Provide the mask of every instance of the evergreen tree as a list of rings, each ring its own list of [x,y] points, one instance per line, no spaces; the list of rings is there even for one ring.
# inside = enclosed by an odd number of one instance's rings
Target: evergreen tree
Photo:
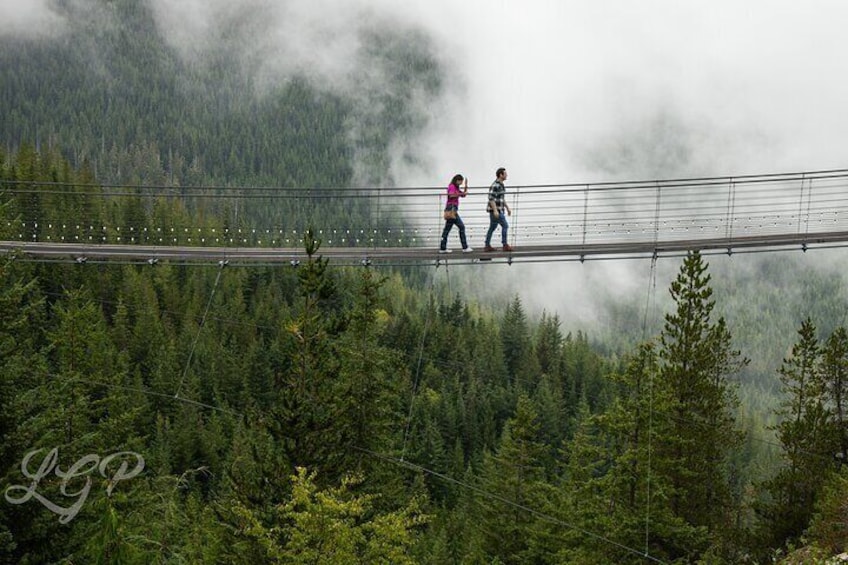
[[[718,543],[727,538],[733,526],[734,505],[730,495],[732,491],[730,457],[743,438],[735,426],[735,414],[738,403],[733,376],[747,362],[731,345],[731,336],[723,317],[714,322],[711,315],[715,305],[706,264],[696,250],[687,254],[677,277],[671,284],[670,291],[676,310],[666,315],[658,349],[659,381],[667,389],[668,409],[661,417],[667,418],[668,432],[654,442],[657,465],[654,472],[665,477],[669,484],[669,502],[672,512],[691,526],[708,528]]]
[[[821,375],[824,388],[825,404],[830,413],[830,422],[833,429],[834,454],[843,464],[848,463],[848,333],[844,327],[839,326],[831,335],[826,342],[822,352]]]
[[[780,421],[775,427],[782,448],[785,466],[765,485],[773,500],[760,511],[765,516],[770,546],[778,546],[798,539],[807,527],[814,511],[817,495],[827,475],[834,467],[835,434],[826,405],[826,391],[821,369],[822,350],[816,335],[816,327],[808,317],[798,331],[798,340],[779,369],[780,379],[785,397],[779,410]],[[830,348],[831,362],[827,364],[835,369],[833,356],[839,347],[834,341]]]
[[[531,378],[538,375],[538,371],[533,373],[531,367],[532,343],[526,315],[519,297],[515,296],[512,301],[508,304],[504,313],[500,332],[505,363],[512,384],[525,390],[531,390],[533,383]]]
[[[563,338],[560,328],[561,322],[558,315],[551,315],[543,312],[542,317],[539,323],[535,339],[535,351],[539,367],[543,374],[556,375],[560,374],[560,367]]]
[[[300,302],[298,317],[288,324],[287,350],[291,355],[291,363],[279,384],[278,398],[272,409],[276,417],[274,424],[277,436],[282,439],[286,457],[293,465],[322,470],[329,477],[339,477],[342,471],[339,464],[345,450],[339,449],[340,441],[339,430],[334,427],[335,408],[332,403],[334,379],[338,369],[337,359],[331,355],[331,333],[336,331],[337,312],[332,307],[336,299],[336,284],[328,269],[328,260],[316,255],[321,243],[310,230],[305,233],[306,249],[309,259],[298,270]]]
[[[0,375],[0,407],[0,459],[3,463],[0,476],[16,476],[14,483],[18,484],[20,458],[33,447],[20,432],[19,428],[32,411],[31,389],[46,371],[45,361],[40,349],[39,327],[42,319],[43,300],[37,292],[37,280],[30,278],[25,268],[23,274],[8,258],[0,258]],[[18,544],[13,532],[22,526],[19,512],[15,512],[4,503],[0,507],[0,562],[12,562]],[[16,520],[13,514],[19,514]]]
[[[540,441],[538,415],[529,398],[522,394],[518,400],[514,416],[506,423],[497,453],[485,457],[481,474],[480,485],[482,490],[496,496],[479,498],[479,526],[483,539],[483,549],[490,558],[505,563],[525,563],[534,559],[530,540],[537,521],[535,515],[520,507],[542,508],[548,492],[543,464],[547,447]]]
[[[380,491],[383,496],[381,504],[398,504],[409,496],[400,483],[395,469],[388,469],[375,458],[374,453],[388,453],[399,444],[401,431],[396,423],[406,414],[401,408],[401,391],[408,387],[410,380],[396,351],[383,345],[388,314],[381,307],[380,288],[384,281],[368,268],[361,268],[357,274],[353,302],[347,315],[345,329],[333,342],[331,355],[338,359],[338,371],[335,376],[332,402],[334,406],[333,428],[338,430],[339,441],[335,448],[342,451],[343,461],[339,464],[348,472],[362,473],[369,477],[367,488],[369,492]]]
[[[255,512],[243,507],[234,509],[240,518],[239,536],[253,541],[260,550],[262,561],[268,563],[295,563],[314,562],[344,565],[351,563],[388,563],[413,564],[409,551],[415,540],[415,529],[425,523],[426,518],[420,511],[418,501],[413,500],[405,507],[393,512],[373,513],[374,495],[353,495],[354,486],[363,479],[354,477],[345,478],[338,486],[322,490],[316,485],[315,475],[300,467],[292,477],[291,496],[280,504],[275,504],[271,509],[270,527],[259,520]],[[233,555],[240,562],[249,562],[242,556]]]
[[[637,554],[642,551],[655,558],[663,560],[681,556],[692,559],[707,547],[706,529],[689,524],[673,511],[669,496],[674,491],[663,457],[654,449],[672,432],[672,421],[667,416],[672,404],[671,390],[660,381],[658,359],[655,343],[645,343],[639,347],[622,372],[610,376],[620,394],[602,413],[590,414],[584,402],[580,424],[573,440],[568,447],[568,464],[564,486],[568,489],[570,503],[574,509],[573,519],[578,519],[584,529],[604,536],[609,542],[597,539],[585,540],[584,547],[570,549],[568,556],[589,555],[586,559],[597,562],[640,563],[645,560]]]
[[[817,498],[815,511],[806,535],[819,547],[823,549],[827,556],[838,554],[848,551],[848,506],[848,467],[842,466],[838,472],[831,473],[824,482]]]

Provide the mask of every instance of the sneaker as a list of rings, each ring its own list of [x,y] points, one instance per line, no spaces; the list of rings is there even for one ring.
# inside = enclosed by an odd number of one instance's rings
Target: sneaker
[[[469,253],[473,252],[473,248],[467,247],[465,248],[463,248],[462,251],[464,253]]]
[[[484,252],[494,252],[495,250],[496,249],[489,245],[486,245],[484,248]]]
[[[513,251],[513,249],[510,245],[506,244],[502,248],[504,252],[509,252]]]
[[[439,253],[442,254],[450,253],[453,251],[449,249],[439,249]]]

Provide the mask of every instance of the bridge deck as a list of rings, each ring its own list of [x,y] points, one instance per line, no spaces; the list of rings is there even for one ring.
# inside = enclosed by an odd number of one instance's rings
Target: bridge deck
[[[0,242],[0,252],[17,252],[34,261],[173,261],[186,262],[224,261],[247,264],[296,262],[305,259],[302,238],[305,228],[287,216],[262,220],[263,225],[195,218],[181,220],[185,225],[157,225],[155,220],[112,219],[101,222],[71,216],[61,219],[46,214],[51,201],[61,210],[84,209],[93,202],[114,206],[114,199],[131,195],[150,206],[184,206],[183,198],[207,198],[206,204],[222,199],[250,198],[271,210],[299,209],[315,223],[310,226],[324,245],[320,253],[337,264],[392,263],[559,261],[678,255],[693,249],[715,253],[759,250],[804,249],[814,246],[839,246],[848,243],[848,169],[796,173],[569,185],[510,186],[509,240],[515,249],[512,253],[458,252],[440,256],[437,251],[443,228],[444,189],[406,187],[308,190],[244,188],[236,190],[180,189],[179,193],[164,187],[123,187],[121,191],[13,181],[0,182],[0,192],[12,199],[16,207],[0,226],[5,241]],[[471,246],[480,247],[489,228],[485,187],[476,187],[463,202],[461,211]],[[331,196],[355,203],[369,214],[368,225],[346,225],[354,220],[321,214]],[[456,229],[448,241],[457,248]]]
[[[602,258],[637,258],[680,254],[690,250],[731,252],[746,250],[806,249],[818,246],[837,246],[848,242],[848,230],[802,234],[796,233],[751,235],[730,237],[646,241],[642,240],[575,244],[535,245],[518,246],[511,252],[487,252],[477,249],[470,253],[461,253],[458,248],[449,254],[440,254],[435,248],[407,247],[328,247],[320,249],[319,254],[337,264],[386,263],[400,263],[473,262],[490,260],[516,262],[543,259],[564,260],[588,260]],[[307,259],[305,250],[296,248],[207,247],[96,244],[2,241],[0,245],[0,253],[16,253],[28,259],[82,261],[177,262],[213,262],[226,261],[230,263],[257,264],[291,263]]]

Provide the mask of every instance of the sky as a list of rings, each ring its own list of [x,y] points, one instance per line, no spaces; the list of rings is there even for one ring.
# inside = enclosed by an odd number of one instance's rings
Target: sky
[[[356,91],[358,82],[372,77],[357,54],[363,29],[425,34],[447,74],[442,96],[420,100],[430,124],[415,140],[404,139],[400,145],[414,147],[425,166],[411,166],[398,157],[391,174],[400,186],[440,186],[459,170],[481,187],[489,184],[498,165],[508,167],[513,185],[793,172],[846,167],[848,78],[846,74],[848,2],[833,0],[708,0],[342,0],[149,0],[166,39],[188,59],[201,58],[237,30],[233,49],[262,63],[258,68],[266,80],[283,80],[294,72],[306,72],[326,88]],[[497,293],[519,292],[533,309],[563,310],[580,320],[591,317],[592,302],[586,298],[593,287],[615,281],[614,291],[629,292],[646,286],[647,263],[601,262],[538,267],[516,266],[492,278]],[[0,33],[23,33],[22,29],[61,30],[53,0],[0,0]],[[84,5],[90,0],[64,0],[69,5]]]

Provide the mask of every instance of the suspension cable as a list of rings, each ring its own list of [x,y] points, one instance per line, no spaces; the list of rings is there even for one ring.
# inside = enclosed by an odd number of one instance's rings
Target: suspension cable
[[[174,398],[178,398],[185,380],[197,344],[202,330],[204,326],[210,307],[221,277],[224,268],[228,263],[225,261],[219,261],[219,269],[204,312],[199,325],[189,352],[180,382],[174,395]]]
[[[531,514],[546,521],[556,524],[581,533],[604,543],[618,548],[627,552],[656,563],[666,563],[647,552],[643,552],[613,540],[603,535],[587,530],[576,525],[565,521],[526,505],[507,498],[501,495],[487,491],[477,486],[414,463],[359,447],[353,448],[384,461],[418,472],[427,474],[462,487],[488,498]]]
[[[651,347],[648,368],[648,422],[646,474],[646,499],[644,532],[645,555],[649,552],[651,507],[652,497],[652,447],[653,425],[653,388],[654,366],[653,360],[654,352]],[[645,341],[647,336],[648,318],[649,311],[653,312],[656,306],[656,276],[657,254],[653,255],[651,263],[642,332],[642,340]]]
[[[416,396],[420,380],[421,371],[421,367],[423,359],[424,348],[431,318],[431,312],[435,305],[433,300],[435,281],[435,271],[431,278],[429,293],[426,309],[425,321],[419,345],[419,351],[414,380],[411,393],[409,410],[405,427],[400,457],[401,462],[405,456],[407,447]],[[435,269],[438,270],[439,263],[437,261]]]

